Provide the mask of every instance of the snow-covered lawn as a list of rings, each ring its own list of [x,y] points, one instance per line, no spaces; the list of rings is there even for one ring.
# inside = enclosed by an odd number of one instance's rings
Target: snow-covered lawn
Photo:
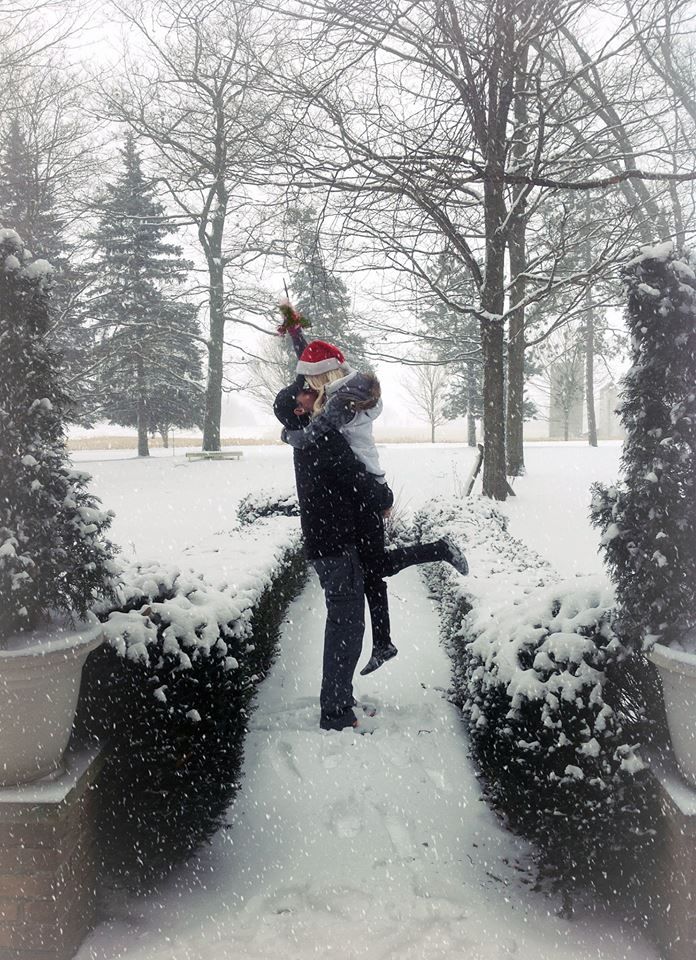
[[[261,488],[285,490],[294,488],[291,452],[284,446],[246,446],[241,461],[188,463],[179,449],[176,457],[161,449],[147,462],[121,451],[74,453],[74,461],[93,474],[97,491],[106,505],[117,513],[111,533],[128,555],[177,562],[182,550],[206,535],[234,525],[236,505],[247,492]],[[581,443],[539,443],[526,446],[527,476],[514,481],[516,497],[508,499],[505,509],[511,517],[511,533],[524,540],[553,564],[562,576],[602,570],[597,553],[598,534],[589,526],[589,484],[596,479],[611,480],[618,475],[620,444],[607,443],[594,450]],[[381,446],[380,456],[398,500],[408,509],[415,509],[435,495],[457,493],[467,477],[474,455],[469,447],[451,444]]]
[[[418,573],[412,569],[391,580],[393,634],[401,655],[369,678],[357,678],[356,695],[378,706],[372,736],[319,732],[317,700],[323,626],[323,598],[314,577],[288,611],[278,662],[262,687],[246,745],[245,778],[225,831],[191,864],[182,870],[154,896],[112,905],[111,917],[100,925],[78,954],[79,960],[275,960],[309,960],[316,957],[382,960],[504,960],[656,960],[656,951],[633,931],[605,918],[568,922],[557,917],[558,902],[530,889],[525,845],[504,831],[482,801],[458,713],[442,696],[449,683],[449,661],[437,642],[437,617]],[[182,458],[85,462],[106,505],[118,512],[112,532],[128,553],[182,563],[185,548],[234,523],[235,505],[247,491],[261,487],[288,488],[292,483],[291,455],[283,447],[246,448],[242,462],[186,464]],[[510,503],[511,528],[566,573],[598,570],[595,535],[586,522],[589,480],[616,475],[619,448],[586,449],[554,445],[528,449],[529,477],[516,481],[517,499]],[[472,454],[467,448],[444,446],[386,447],[380,453],[395,488],[412,509],[437,493],[450,493],[466,475]]]

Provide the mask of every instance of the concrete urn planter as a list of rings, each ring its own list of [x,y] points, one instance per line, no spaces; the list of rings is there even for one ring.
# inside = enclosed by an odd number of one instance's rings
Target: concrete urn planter
[[[0,787],[31,782],[61,769],[62,759],[70,737],[78,698],[82,670],[88,655],[103,642],[103,636],[98,626],[90,624],[80,629],[71,629],[61,625],[9,639],[0,650]]]
[[[696,654],[687,652],[657,643],[647,656],[657,668],[660,676],[670,735],[675,756],[683,777],[691,784],[696,786]]]

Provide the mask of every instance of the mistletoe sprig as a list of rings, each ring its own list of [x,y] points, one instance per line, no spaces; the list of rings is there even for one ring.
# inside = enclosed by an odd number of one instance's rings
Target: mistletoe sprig
[[[293,307],[289,300],[284,300],[279,304],[278,308],[283,318],[283,322],[277,329],[279,335],[284,335],[292,329],[297,327],[308,328],[311,326],[311,321]]]

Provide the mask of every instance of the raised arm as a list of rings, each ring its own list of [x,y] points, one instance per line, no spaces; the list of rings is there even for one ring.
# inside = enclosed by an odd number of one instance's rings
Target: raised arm
[[[303,332],[303,328],[299,325],[288,327],[288,332],[291,338],[297,358],[299,359],[308,344]]]

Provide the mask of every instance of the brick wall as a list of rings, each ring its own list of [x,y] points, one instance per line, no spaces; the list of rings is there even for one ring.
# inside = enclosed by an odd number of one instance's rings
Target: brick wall
[[[660,960],[696,960],[696,789],[682,778],[670,749],[663,749],[649,758],[650,770],[657,783],[661,817],[657,827],[658,831],[657,840],[658,864],[657,875],[645,878],[651,889],[652,922],[649,930],[660,949]]]
[[[100,761],[94,752],[74,759],[62,780],[0,791],[0,960],[66,960],[73,956],[94,921],[96,905],[95,863],[94,850],[97,795],[94,784]]]

